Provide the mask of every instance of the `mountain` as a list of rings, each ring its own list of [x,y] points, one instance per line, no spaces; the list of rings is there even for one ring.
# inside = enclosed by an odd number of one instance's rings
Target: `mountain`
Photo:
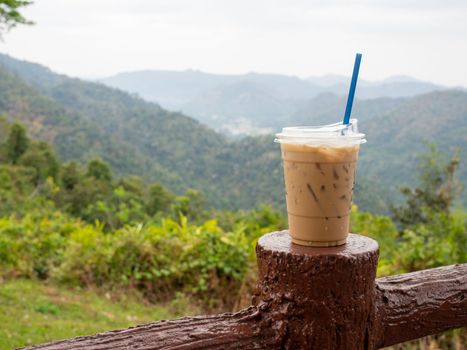
[[[328,124],[332,121],[340,120],[344,115],[346,103],[346,97],[342,96],[338,96],[330,93],[323,93],[303,103],[302,107],[289,117],[288,122],[292,125],[315,125]],[[405,98],[378,98],[369,100],[355,99],[352,111],[352,117],[358,119],[361,125],[366,126],[367,122],[371,123],[375,116],[394,110],[405,103],[409,99]]]
[[[0,54],[0,113],[27,124],[33,137],[46,140],[54,144],[62,160],[75,159],[85,161],[98,156],[109,162],[120,176],[133,174],[142,176],[146,182],[158,181],[179,193],[191,187],[203,191],[211,205],[220,208],[249,208],[264,202],[284,207],[281,161],[278,146],[273,143],[273,135],[247,137],[234,141],[181,113],[168,111],[154,103],[148,102],[128,93],[101,84],[79,80],[56,74],[42,66],[17,60]],[[361,130],[367,134],[368,143],[363,145],[359,162],[356,201],[362,208],[376,212],[385,212],[391,199],[397,200],[398,186],[413,184],[416,167],[416,155],[425,150],[424,142],[436,143],[443,151],[459,147],[464,160],[467,149],[467,93],[462,91],[445,90],[412,97],[397,98],[357,99],[352,114],[359,119]],[[290,105],[290,109],[284,111],[280,102],[290,98],[280,91],[267,88],[259,82],[240,80],[225,86],[219,99],[232,100],[230,107],[239,113],[257,96],[261,96],[259,112],[278,116],[267,120],[261,120],[277,127],[286,121],[291,124],[319,124],[333,122],[342,118],[346,98],[326,92]],[[466,163],[461,161],[460,175],[465,185],[467,178]],[[207,107],[214,105],[216,89],[204,100]]]
[[[161,109],[158,105],[146,102],[121,91],[109,88],[103,85],[64,77],[54,80],[54,74],[44,67],[24,62],[20,62],[2,54],[0,61],[0,113],[5,114],[11,119],[19,120],[27,124],[33,137],[43,139],[55,145],[62,159],[87,159],[98,156],[109,162],[120,175],[136,174],[152,181],[156,180],[169,184],[174,191],[181,191],[190,186],[203,188],[203,183],[209,182],[210,168],[212,150],[222,149],[226,142],[222,136],[188,117]],[[39,71],[46,79],[36,79]],[[36,74],[30,75],[31,70]]]
[[[130,145],[120,145],[113,138],[106,134],[86,120],[82,114],[67,109],[55,102],[49,97],[41,93],[27,82],[21,79],[14,73],[3,68],[0,62],[0,114],[5,114],[11,119],[20,121],[30,126],[30,132],[32,137],[45,140],[56,145],[64,159],[88,159],[98,154],[104,154],[105,158],[113,160],[112,164],[117,171],[123,171],[127,168],[138,167],[138,163],[144,164],[135,149]],[[121,162],[120,154],[125,154],[130,161]],[[43,83],[48,84],[51,80],[45,79]],[[25,66],[29,68],[38,68],[34,66]],[[34,70],[26,70],[27,74]],[[32,81],[37,75],[32,75]]]
[[[254,125],[261,125],[262,128],[268,128],[275,127],[283,121],[293,111],[295,106],[285,99],[280,97],[279,93],[253,81],[242,80],[222,87],[209,90],[202,94],[184,106],[184,111],[190,115],[198,115],[197,119],[203,123],[217,129],[229,129],[234,132],[238,126],[243,121],[250,121]],[[265,129],[265,131],[273,132],[273,129]],[[232,120],[231,125],[228,120]]]
[[[341,75],[331,74],[326,74],[328,75],[318,76],[311,76],[307,78],[306,77],[306,81],[319,86],[322,87],[330,87],[341,84],[345,84],[349,82],[349,77]],[[359,85],[361,85],[363,81],[364,80],[359,80]]]
[[[178,71],[144,70],[146,71],[126,72],[99,80],[106,85],[137,94],[149,101],[156,102],[169,109],[180,110],[194,99],[212,90],[230,86],[232,84],[246,82],[251,83],[278,94],[280,98],[307,98],[321,92],[320,88],[308,82],[297,77],[275,74],[265,74],[251,73],[240,75],[228,75],[212,74],[194,70]]]
[[[371,123],[367,123],[365,127],[368,134],[368,144],[373,143],[372,147],[368,147],[366,156],[362,159],[362,167],[366,169],[366,174],[371,178],[382,179],[385,184],[414,182],[414,170],[418,155],[427,149],[426,144],[436,144],[440,150],[451,153],[456,149],[460,150],[462,160],[459,167],[459,176],[466,185],[467,183],[467,92],[452,90],[420,95],[409,99],[398,107],[374,117]],[[380,155],[392,155],[390,164]],[[467,195],[465,192],[463,197],[467,199]],[[391,179],[386,175],[391,173]]]
[[[136,93],[147,100],[159,103],[166,108],[174,110],[179,110],[189,101],[204,92],[214,88],[227,82],[233,82],[233,77],[228,75],[223,75],[209,74],[194,70],[178,71],[145,70],[134,72],[125,72],[101,80],[99,81],[109,86],[121,89],[132,93]],[[137,83],[137,88],[134,87]]]
[[[459,177],[467,186],[467,92],[456,90],[443,90],[408,98],[391,99],[387,98],[381,98],[370,100],[356,100],[353,109],[353,116],[359,120],[359,129],[366,133],[368,142],[361,147],[361,154],[359,159],[358,172],[390,193],[397,194],[399,187],[416,183],[418,155],[427,151],[427,144],[435,144],[441,151],[451,153],[459,148],[462,160],[459,169]],[[319,125],[334,120],[343,115],[345,106],[345,98],[329,94],[325,94],[312,99],[298,112],[291,118],[292,124],[301,125]],[[467,204],[467,193],[463,192],[463,199]]]
[[[394,98],[403,97],[411,97],[416,95],[423,94],[438,90],[443,90],[446,88],[429,82],[420,81],[413,78],[407,77],[403,79],[400,77],[392,77],[379,82],[358,81],[357,93],[359,98],[364,99],[372,99],[382,97],[390,97]],[[350,77],[347,79],[335,84],[326,86],[325,90],[332,93],[345,96],[348,94]]]
[[[144,71],[123,73],[100,80],[104,84],[138,94],[145,99],[159,103],[166,108],[180,110],[222,133],[234,135],[251,135],[271,132],[291,123],[295,114],[311,99],[324,93],[328,93],[347,97],[350,77],[331,75],[301,79],[297,77],[284,75],[251,73],[240,75],[222,75],[205,73],[197,71]],[[406,76],[397,76],[374,82],[359,80],[358,85],[357,96],[363,100],[389,97],[395,98],[410,97],[446,88],[441,86]]]
[[[140,175],[146,182],[159,181],[177,193],[183,193],[188,187],[202,190],[212,206],[223,208],[249,208],[262,203],[270,203],[279,206],[283,205],[282,171],[277,147],[272,143],[273,137],[245,139],[238,142],[233,142],[189,117],[177,112],[170,112],[155,104],[99,83],[94,83],[57,75],[45,67],[27,62],[17,60],[5,55],[0,55],[0,114],[6,115],[8,119],[20,121],[27,125],[32,137],[45,140],[53,144],[62,160],[88,160],[97,156],[109,162],[118,175]]]

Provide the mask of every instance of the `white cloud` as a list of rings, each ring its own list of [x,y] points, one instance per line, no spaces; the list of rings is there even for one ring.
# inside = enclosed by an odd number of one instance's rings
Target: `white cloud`
[[[0,44],[0,50],[21,58],[37,61],[63,73],[81,76],[103,76],[126,70],[148,69],[199,69],[212,72],[235,73],[251,71],[284,73],[305,76],[331,73],[350,74],[354,53],[359,50],[363,51],[362,78],[379,79],[396,74],[405,74],[450,85],[467,85],[467,1],[441,1],[386,0],[377,2],[368,0],[357,1],[251,0],[226,1],[222,0],[39,0],[23,13],[38,23],[33,27],[17,27],[5,36],[5,42]]]

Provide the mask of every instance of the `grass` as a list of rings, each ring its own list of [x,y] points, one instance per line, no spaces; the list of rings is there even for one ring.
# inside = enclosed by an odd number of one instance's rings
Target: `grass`
[[[162,319],[168,319],[198,313],[196,309],[191,306],[187,298],[180,296],[170,303],[165,305],[155,305],[149,304],[135,295],[130,296],[121,294],[116,298],[108,294],[100,294],[94,291],[61,287],[43,282],[21,279],[0,282],[0,350],[9,349],[47,342],[82,335],[129,327]]]
[[[73,289],[37,281],[22,279],[15,279],[0,283],[0,350],[10,349],[62,339],[86,334],[90,334],[133,326],[163,319],[170,319],[183,316],[197,314],[201,310],[192,306],[189,299],[180,295],[171,302],[164,305],[157,305],[149,304],[136,295],[127,295],[120,293],[118,297],[100,293],[87,289]],[[396,350],[445,349],[461,350],[466,349],[467,334],[463,330],[457,330],[403,344],[386,349]]]

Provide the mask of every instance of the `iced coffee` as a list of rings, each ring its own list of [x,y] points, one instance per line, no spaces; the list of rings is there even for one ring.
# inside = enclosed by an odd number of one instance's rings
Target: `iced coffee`
[[[302,245],[315,246],[334,246],[344,244],[349,232],[349,215],[351,210],[352,196],[355,181],[356,165],[360,144],[365,142],[364,135],[357,132],[356,120],[352,120],[350,125],[335,124],[319,127],[284,128],[282,132],[277,135],[277,140],[281,145],[285,182],[286,199],[290,234],[294,243]]]

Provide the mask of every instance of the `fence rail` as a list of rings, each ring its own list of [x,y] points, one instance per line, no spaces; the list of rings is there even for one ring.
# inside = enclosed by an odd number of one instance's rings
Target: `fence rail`
[[[351,234],[345,246],[326,248],[311,248],[292,245],[287,231],[269,233],[260,239],[257,248],[259,279],[252,306],[237,313],[211,316],[187,317],[171,321],[162,321],[127,329],[74,338],[28,348],[48,350],[95,349],[168,349],[172,350],[207,349],[376,349],[454,328],[467,326],[467,264],[460,264],[376,279],[376,268],[378,256],[378,243],[370,238]]]

